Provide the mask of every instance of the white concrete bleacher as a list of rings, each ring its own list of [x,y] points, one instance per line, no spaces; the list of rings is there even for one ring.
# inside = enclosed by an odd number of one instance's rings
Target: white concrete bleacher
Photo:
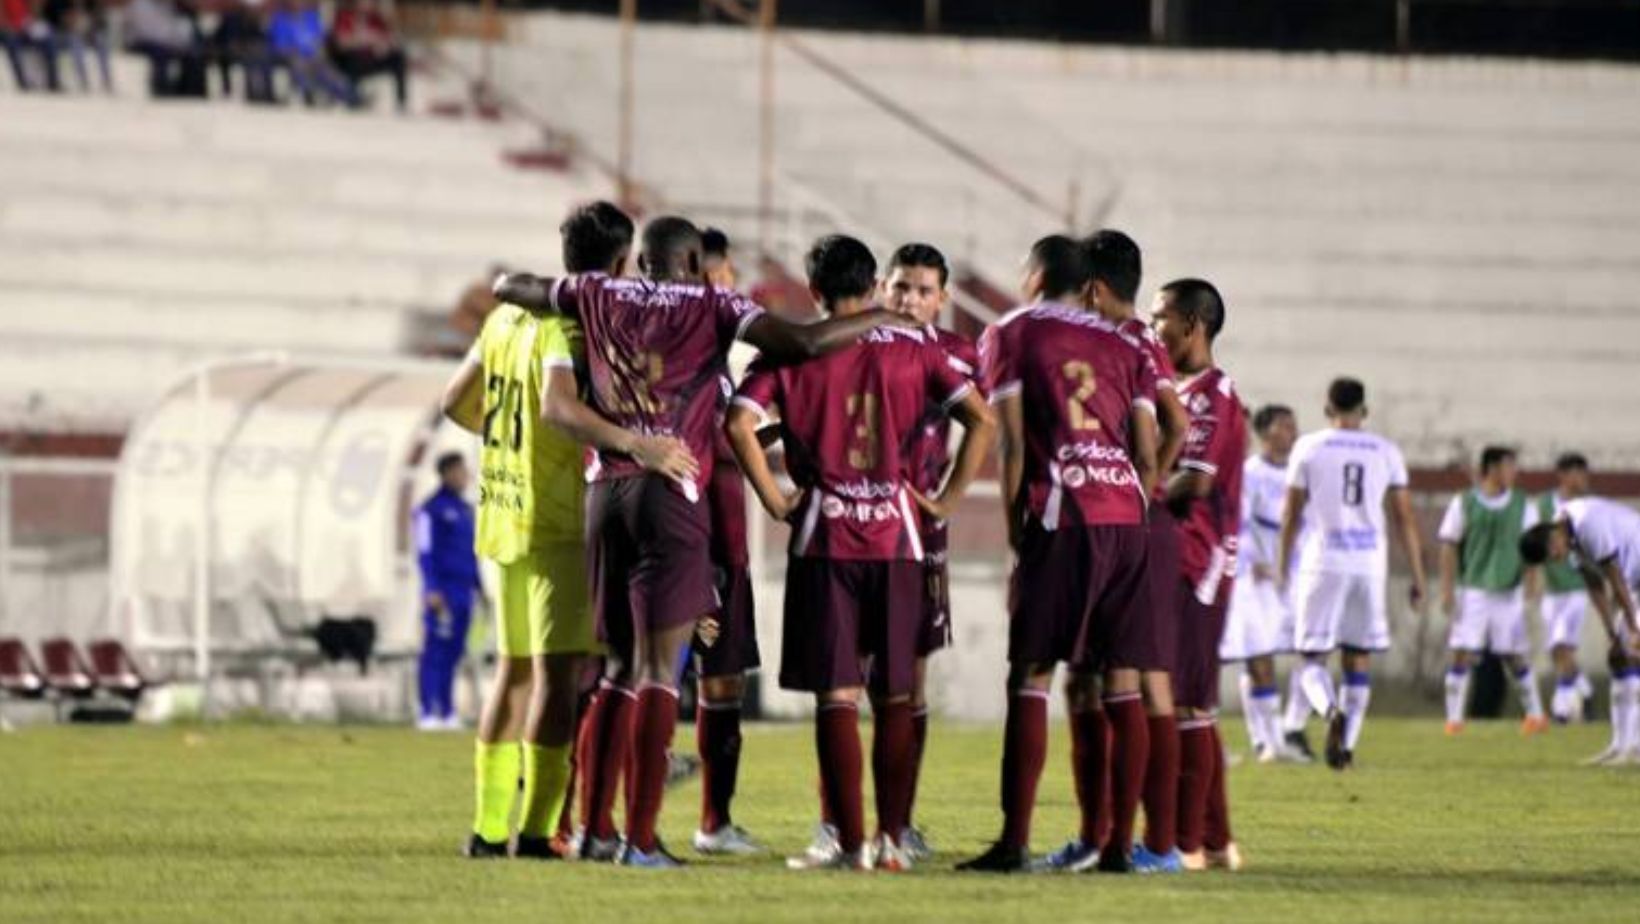
[[[1582,447],[1600,466],[1632,470],[1640,445],[1640,417],[1628,384],[1640,356],[1640,130],[1640,69],[1603,64],[1124,49],[1039,43],[797,32],[797,40],[1075,214],[1079,232],[1101,224],[1125,228],[1146,247],[1148,287],[1184,274],[1211,278],[1226,292],[1232,317],[1221,349],[1249,401],[1285,400],[1316,426],[1326,380],[1352,373],[1368,381],[1377,425],[1403,442],[1415,464],[1438,466],[1467,460],[1485,441],[1514,441],[1537,466],[1562,449]],[[777,165],[848,213],[902,236],[929,238],[1007,288],[1028,242],[1066,222],[1021,200],[792,52],[777,52]],[[758,39],[737,27],[643,25],[636,36],[637,176],[674,203],[756,203]],[[607,18],[533,13],[514,21],[514,42],[497,53],[502,83],[594,150],[613,155],[616,113],[616,26]],[[453,41],[451,54],[473,56],[472,45]]]
[[[505,163],[504,152],[537,143],[539,131],[522,123],[439,118],[424,114],[431,99],[461,100],[462,87],[426,74],[415,75],[411,115],[247,106],[238,100],[149,101],[138,62],[121,60],[116,76],[121,92],[114,97],[22,95],[0,84],[0,429],[118,431],[183,369],[202,359],[251,350],[392,355],[411,346],[413,317],[451,309],[460,293],[496,262],[552,269],[558,260],[555,226],[570,203],[608,190],[602,179],[580,172],[521,171]]]

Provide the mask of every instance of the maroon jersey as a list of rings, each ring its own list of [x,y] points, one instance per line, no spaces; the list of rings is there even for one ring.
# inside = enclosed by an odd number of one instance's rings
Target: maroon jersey
[[[1157,389],[1172,389],[1176,387],[1177,374],[1165,346],[1150,326],[1136,316],[1120,322],[1117,326],[1119,332],[1136,340],[1150,356],[1157,369]]]
[[[745,482],[727,437],[719,426],[713,440],[714,459],[712,476],[706,490],[711,522],[711,555],[714,564],[744,567],[749,564],[746,515]],[[720,381],[726,405],[734,387],[726,377]]]
[[[1130,525],[1143,523],[1145,503],[1130,454],[1130,416],[1140,406],[1153,414],[1158,375],[1154,359],[1137,338],[1120,333],[1116,326],[1087,310],[1059,304],[1041,303],[1017,309],[987,329],[981,342],[982,378],[994,401],[1020,396],[1024,418],[1024,494],[1028,514],[1049,531],[1068,525]]]
[[[584,334],[591,406],[610,421],[639,434],[676,437],[688,445],[701,466],[697,480],[677,486],[689,501],[697,501],[711,477],[720,398],[718,381],[727,376],[727,355],[731,345],[764,311],[755,302],[731,291],[693,283],[660,283],[594,273],[559,279],[550,296],[559,310],[578,316]],[[645,470],[629,456],[599,450],[588,469],[589,480],[600,481],[640,476]]]
[[[910,436],[905,450],[913,488],[927,496],[932,496],[938,492],[951,462],[950,443],[950,417],[947,408],[931,399],[926,405],[918,426]],[[931,326],[926,331],[945,352],[947,365],[972,382],[977,379],[979,364],[978,351],[973,342],[959,334]],[[930,561],[939,562],[944,560],[949,543],[947,523],[941,520],[923,518],[923,533],[924,553]]]
[[[883,328],[867,335],[854,345],[823,358],[797,365],[777,366],[760,359],[753,364],[734,401],[763,413],[778,406],[789,471],[798,485],[807,489],[801,509],[795,515],[790,554],[795,557],[879,561],[924,559],[919,516],[907,489],[910,475],[905,449],[930,400],[949,412],[974,386],[948,362],[947,354],[924,332]]]
[[[1228,593],[1228,582],[1234,573],[1238,539],[1243,467],[1247,453],[1246,414],[1230,376],[1216,366],[1178,383],[1178,395],[1189,416],[1190,426],[1178,465],[1181,469],[1201,471],[1214,479],[1209,496],[1192,501],[1186,514],[1178,520],[1182,576],[1194,586],[1197,601],[1208,606]]]

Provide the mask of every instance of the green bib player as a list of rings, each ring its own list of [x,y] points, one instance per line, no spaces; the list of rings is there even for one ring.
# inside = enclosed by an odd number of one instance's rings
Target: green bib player
[[[1548,727],[1530,661],[1523,589],[1525,569],[1519,551],[1520,535],[1538,521],[1536,506],[1515,486],[1518,470],[1514,450],[1496,446],[1483,449],[1477,486],[1453,497],[1439,527],[1443,611],[1451,622],[1448,646],[1452,657],[1446,677],[1446,731],[1451,736],[1463,731],[1471,665],[1487,649],[1504,660],[1515,681],[1525,714],[1521,732],[1530,736]]]

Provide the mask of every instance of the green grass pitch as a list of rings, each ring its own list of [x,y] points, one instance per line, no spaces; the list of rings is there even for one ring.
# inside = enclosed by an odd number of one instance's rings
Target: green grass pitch
[[[472,863],[455,855],[470,817],[470,739],[387,728],[257,726],[32,728],[0,737],[0,922],[372,921],[389,922],[716,921],[1339,921],[1632,922],[1640,920],[1640,769],[1583,769],[1573,764],[1605,743],[1606,728],[1592,725],[1522,741],[1511,723],[1479,723],[1459,740],[1444,739],[1437,719],[1369,721],[1357,769],[1341,776],[1319,767],[1239,766],[1230,771],[1235,827],[1250,864],[1248,871],[1158,878],[976,876],[953,874],[949,865],[979,849],[996,830],[998,728],[936,725],[917,814],[942,856],[907,876],[787,873],[778,858],[699,862],[679,872],[641,872],[576,864]],[[805,844],[815,812],[811,735],[807,725],[765,725],[748,729],[737,819],[782,854]],[[1047,850],[1074,829],[1066,740],[1054,742],[1035,830],[1035,849]],[[684,856],[698,808],[698,781],[671,791],[662,830]]]

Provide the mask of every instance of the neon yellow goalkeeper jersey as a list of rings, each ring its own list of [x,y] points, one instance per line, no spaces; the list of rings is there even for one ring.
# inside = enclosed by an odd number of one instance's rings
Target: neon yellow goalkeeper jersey
[[[575,322],[556,317],[538,317],[519,307],[503,303],[490,314],[472,351],[481,364],[484,388],[482,437],[478,480],[479,498],[475,543],[477,554],[502,564],[518,561],[543,545],[582,541],[584,484],[582,447],[540,420],[540,395],[549,368],[573,366],[583,350],[581,330]]]

